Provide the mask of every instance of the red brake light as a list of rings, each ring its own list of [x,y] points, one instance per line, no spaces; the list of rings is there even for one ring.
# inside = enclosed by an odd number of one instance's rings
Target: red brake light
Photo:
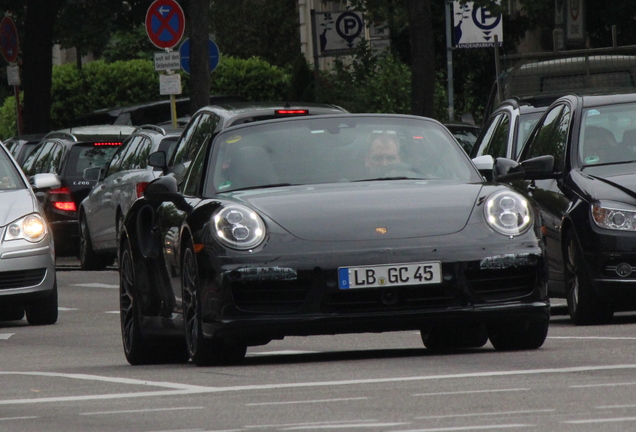
[[[138,182],[136,186],[136,192],[137,198],[138,198],[142,197],[145,190],[145,189],[149,183],[150,182]]]
[[[56,209],[64,211],[75,211],[77,210],[75,202],[72,199],[72,195],[70,189],[67,187],[62,187],[55,189],[50,189],[48,193],[50,197],[51,203]]]
[[[97,146],[119,146],[123,143],[121,142],[95,142],[94,145]]]
[[[306,115],[308,114],[308,110],[304,109],[298,109],[294,110],[288,109],[278,109],[280,110],[275,110],[275,114],[278,115]]]

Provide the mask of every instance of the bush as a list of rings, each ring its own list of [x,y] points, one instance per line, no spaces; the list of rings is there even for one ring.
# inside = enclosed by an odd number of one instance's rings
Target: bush
[[[240,59],[232,57],[223,57],[212,75],[211,84],[211,94],[218,94],[239,95],[251,101],[283,101],[288,93],[289,77],[281,68],[274,66],[256,56],[249,59]]]

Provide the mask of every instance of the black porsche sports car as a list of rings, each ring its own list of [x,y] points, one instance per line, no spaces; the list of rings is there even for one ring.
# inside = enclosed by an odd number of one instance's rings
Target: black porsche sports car
[[[489,341],[497,349],[537,349],[546,339],[550,314],[540,217],[527,197],[502,184],[486,183],[461,147],[438,121],[417,116],[378,114],[341,114],[300,117],[239,125],[221,131],[200,149],[180,184],[170,174],[152,181],[126,216],[119,246],[122,338],[126,357],[130,364],[191,361],[201,366],[242,360],[248,347],[289,336],[418,330],[427,349],[482,347]]]

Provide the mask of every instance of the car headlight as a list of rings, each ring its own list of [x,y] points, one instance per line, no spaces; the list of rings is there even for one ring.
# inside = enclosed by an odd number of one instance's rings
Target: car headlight
[[[597,226],[608,229],[627,231],[636,231],[636,209],[629,210],[624,208],[620,209],[621,205],[617,203],[596,203],[592,205],[591,210],[593,219]]]
[[[488,197],[484,208],[485,216],[488,225],[498,232],[505,235],[512,236],[520,235],[527,231],[532,224],[532,213],[528,202],[524,197],[517,193],[510,191],[501,191],[495,193]]]
[[[259,215],[254,211],[244,206],[235,205],[220,208],[213,216],[214,232],[217,239],[222,243],[232,248],[244,250],[250,249],[256,247],[264,240],[266,233],[265,224]]]
[[[9,224],[5,230],[4,241],[8,241],[22,239],[35,243],[43,239],[47,232],[47,226],[43,218],[38,213],[32,213]]]

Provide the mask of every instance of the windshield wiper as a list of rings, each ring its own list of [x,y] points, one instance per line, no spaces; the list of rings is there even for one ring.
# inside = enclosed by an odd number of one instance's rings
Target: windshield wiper
[[[243,187],[225,191],[226,190],[222,191],[223,193],[230,192],[242,191],[244,190],[261,189],[279,187],[289,186],[293,186],[293,184],[287,183],[277,183],[275,184],[258,185]]]

